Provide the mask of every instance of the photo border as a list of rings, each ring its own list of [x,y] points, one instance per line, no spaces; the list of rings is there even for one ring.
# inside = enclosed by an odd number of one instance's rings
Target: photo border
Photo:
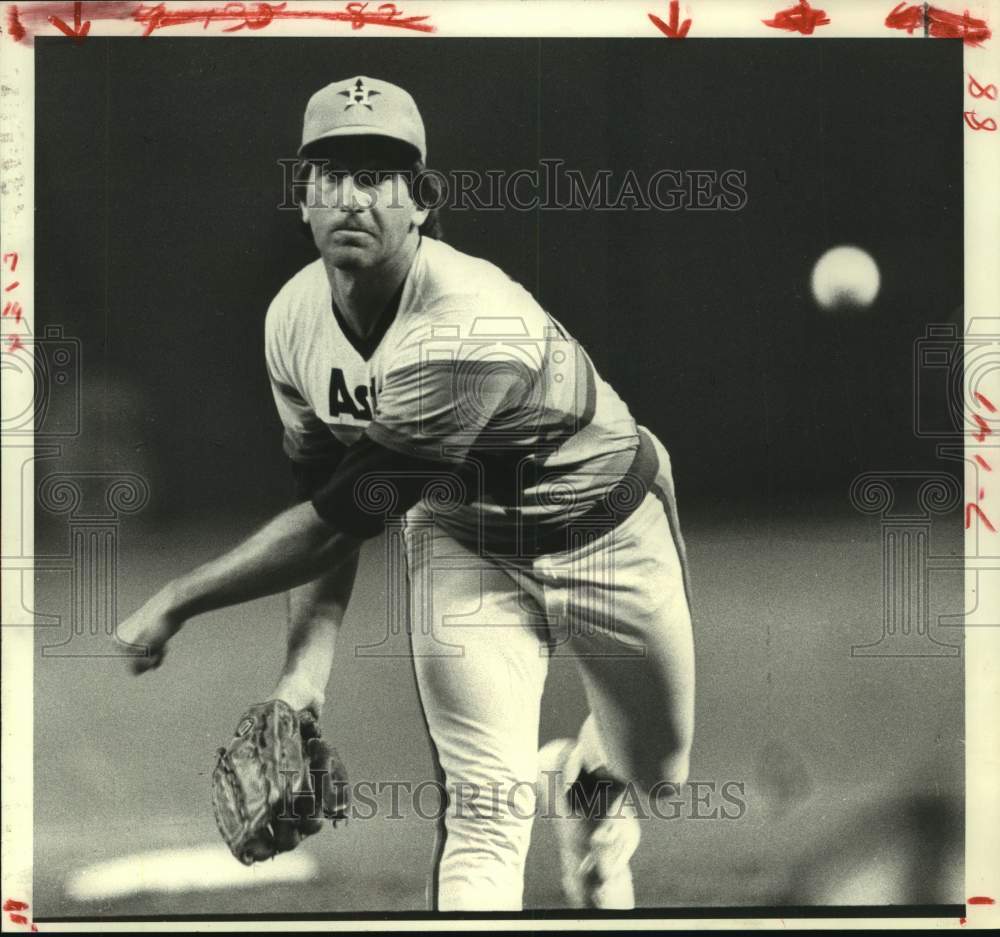
[[[390,35],[428,42],[441,37],[662,37],[666,56],[672,41],[738,37],[791,42],[821,42],[829,38],[877,38],[891,42],[962,41],[933,31],[932,6],[880,0],[828,0],[811,5],[830,17],[806,35],[764,23],[792,2],[709,0],[601,3],[416,0],[402,4],[287,2],[283,10],[343,15],[338,18],[262,20],[280,4],[202,4],[203,20],[160,26],[141,39],[150,24],[122,14],[144,7],[135,3],[45,4],[64,11],[50,23],[22,10],[25,35],[17,36],[17,4],[0,3],[0,143],[3,149],[0,237],[5,255],[17,252],[16,270],[3,266],[4,303],[15,297],[24,315],[3,318],[1,364],[13,338],[33,340],[34,276],[34,35],[82,34],[71,40],[85,42],[87,36],[129,36],[152,42],[160,36],[194,36],[233,40],[255,37],[350,36],[358,41]],[[7,436],[2,446],[2,623],[3,796],[2,899],[31,905],[33,873],[33,709],[23,705],[33,694],[34,629],[33,554],[34,439]],[[995,904],[975,903],[945,908],[929,919],[915,909],[852,909],[782,908],[780,917],[746,916],[751,908],[660,909],[582,916],[575,912],[526,912],[520,917],[497,914],[304,915],[296,918],[209,916],[48,919],[36,922],[40,931],[73,925],[80,932],[125,930],[141,924],[153,929],[221,929],[238,919],[246,930],[302,929],[304,924],[354,930],[413,929],[416,925],[477,930],[545,930],[568,926],[752,929],[783,925],[791,917],[798,928],[998,927],[1000,912]],[[993,535],[976,522],[975,509],[965,531],[965,660],[966,778],[966,896],[1000,898],[995,832],[1000,826],[1000,737],[991,722],[1000,692],[1000,529]],[[954,117],[964,124],[965,328],[1000,335],[1000,174],[992,170],[1000,160],[1000,103],[975,90],[1000,85],[999,38],[972,41],[967,34],[964,50],[963,111]],[[963,441],[966,517],[972,504],[1000,504],[1000,472],[978,472],[972,456],[990,448],[974,435],[975,420],[966,393],[966,433]],[[34,371],[3,369],[3,418],[33,405]],[[993,31],[1000,23],[1000,0],[956,3],[944,0],[937,9],[985,21]],[[890,27],[886,18],[910,6],[922,12],[921,28]],[[1000,404],[999,369],[979,377],[980,393]],[[194,8],[193,2],[159,4],[165,14]],[[400,24],[411,16],[432,27],[433,33]],[[211,18],[209,11],[226,9],[232,16]],[[987,418],[991,430],[1000,424],[1000,413]],[[4,930],[13,927],[5,908]]]

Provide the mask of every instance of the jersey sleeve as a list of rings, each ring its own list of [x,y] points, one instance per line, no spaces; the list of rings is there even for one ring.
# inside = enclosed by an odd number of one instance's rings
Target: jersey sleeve
[[[308,403],[294,381],[288,362],[288,346],[284,339],[278,300],[274,300],[265,320],[265,353],[268,376],[277,411],[283,427],[283,450],[294,463],[319,470],[335,468],[347,448],[338,441]]]
[[[540,404],[545,344],[543,335],[533,335],[525,321],[507,316],[504,322],[487,314],[476,315],[470,303],[427,312],[399,343],[386,367],[374,419],[366,434],[384,447],[407,456],[460,463],[486,432],[496,441],[505,433],[521,438]]]

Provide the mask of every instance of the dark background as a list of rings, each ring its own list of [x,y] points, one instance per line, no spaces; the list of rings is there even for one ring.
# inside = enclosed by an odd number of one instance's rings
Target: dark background
[[[292,211],[283,211],[281,159],[294,154],[306,99],[327,82],[359,73],[389,79],[413,92],[427,124],[431,167],[511,172],[561,157],[570,168],[647,176],[660,169],[746,170],[749,202],[740,212],[446,212],[447,238],[461,250],[490,259],[528,287],[585,345],[602,373],[672,453],[692,574],[697,680],[692,781],[744,784],[748,811],[738,822],[647,822],[634,864],[639,907],[929,904],[962,901],[963,690],[962,629],[939,624],[937,616],[962,612],[962,570],[934,575],[923,594],[930,632],[901,656],[854,657],[852,648],[875,645],[886,622],[885,532],[879,518],[854,511],[846,493],[857,472],[946,470],[913,428],[913,343],[931,322],[962,322],[962,50],[959,41],[804,41],[247,39],[38,39],[36,47],[36,333],[53,324],[81,341],[82,433],[39,455],[35,479],[54,473],[139,473],[150,479],[152,504],[115,526],[109,601],[95,611],[90,582],[110,553],[87,552],[78,517],[37,510],[36,552],[74,560],[36,576],[34,916],[422,910],[436,824],[381,816],[313,837],[293,854],[316,860],[316,874],[295,884],[165,891],[147,851],[168,849],[171,868],[199,870],[190,848],[213,848],[207,871],[238,870],[215,831],[208,786],[215,751],[248,703],[268,698],[285,655],[285,599],[279,595],[196,618],[173,642],[164,667],[137,680],[128,676],[109,628],[173,577],[229,548],[287,502],[289,479],[263,362],[263,314],[282,282],[315,256]],[[359,654],[386,634],[385,538],[367,543],[334,663],[322,725],[356,779],[427,780],[433,770],[404,634],[393,635],[382,657]],[[845,241],[868,249],[882,268],[882,292],[869,311],[847,318],[820,313],[808,292],[811,267],[825,249]],[[543,698],[541,740],[575,734],[587,710],[574,660],[555,655]],[[554,830],[538,821],[528,862],[526,908],[561,906]],[[88,898],[76,886],[106,860],[143,879],[134,893]],[[934,557],[962,554],[961,513],[936,518],[926,546]],[[66,426],[70,384],[52,394],[52,423]],[[90,624],[100,647],[77,638]]]
[[[291,211],[281,211],[283,175],[277,161],[294,155],[307,97],[330,80],[363,73],[391,80],[413,92],[428,128],[429,165],[442,170],[537,169],[539,158],[560,159],[589,176],[610,168],[617,186],[630,167],[643,181],[658,169],[741,169],[747,173],[748,202],[742,212],[446,211],[446,239],[465,252],[489,258],[526,286],[588,348],[599,370],[671,451],[681,502],[741,496],[784,504],[821,489],[843,495],[858,471],[932,461],[932,448],[912,434],[912,344],[927,323],[953,320],[962,301],[962,142],[954,128],[961,106],[960,68],[958,42],[823,41],[501,40],[156,39],[92,39],[80,47],[56,39],[38,41],[37,123],[37,313],[39,324],[58,323],[83,342],[84,446],[121,470],[131,466],[152,478],[153,510],[175,518],[256,503],[265,514],[284,500],[286,473],[263,364],[262,322],[268,303],[285,280],[316,255]],[[843,241],[865,247],[882,269],[882,289],[873,307],[850,318],[820,313],[809,293],[810,270],[821,252]]]

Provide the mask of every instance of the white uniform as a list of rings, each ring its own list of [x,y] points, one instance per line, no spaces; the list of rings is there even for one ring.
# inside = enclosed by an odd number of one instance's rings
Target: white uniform
[[[322,261],[317,259],[289,280],[272,303],[266,321],[266,359],[289,458],[304,463],[329,459],[332,450],[366,435],[390,451],[464,466],[466,486],[443,499],[434,487],[407,513],[405,538],[411,595],[411,640],[419,692],[440,772],[454,795],[438,844],[432,902],[439,910],[520,909],[534,798],[540,701],[551,649],[577,656],[592,713],[584,736],[591,740],[588,769],[604,765],[613,776],[645,784],[684,779],[691,739],[693,694],[693,656],[683,543],[679,535],[668,454],[653,436],[636,425],[623,401],[596,373],[585,353],[526,291],[495,266],[424,237],[400,293],[367,342],[358,342],[336,309]],[[370,497],[373,511],[386,509],[375,484],[358,498]]]

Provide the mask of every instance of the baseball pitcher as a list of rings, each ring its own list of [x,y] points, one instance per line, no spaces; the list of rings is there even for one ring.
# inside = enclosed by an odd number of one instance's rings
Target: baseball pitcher
[[[431,891],[434,910],[520,910],[532,818],[543,811],[557,816],[566,899],[576,907],[629,908],[635,903],[629,862],[639,840],[639,824],[623,797],[629,783],[651,795],[686,780],[693,727],[694,661],[686,566],[668,454],[597,373],[583,348],[520,286],[487,260],[469,256],[441,240],[426,167],[427,149],[423,120],[411,95],[387,81],[357,75],[324,87],[307,102],[297,170],[297,201],[320,256],[288,280],[270,305],[265,324],[266,363],[299,501],[230,552],[170,582],[120,626],[118,635],[148,652],[130,660],[136,673],[160,665],[169,640],[195,615],[284,590],[291,594],[287,661],[269,702],[250,709],[215,772],[216,811],[222,833],[243,862],[290,848],[318,827],[288,820],[287,802],[303,797],[333,819],[343,815],[345,798],[310,780],[335,642],[350,597],[360,544],[405,514],[404,540],[410,595],[410,637],[420,699],[444,789],[463,792],[464,802],[446,810],[435,853]],[[539,710],[549,657],[557,647],[577,659],[591,712],[576,736],[539,746]],[[285,769],[275,772],[275,736]]]

